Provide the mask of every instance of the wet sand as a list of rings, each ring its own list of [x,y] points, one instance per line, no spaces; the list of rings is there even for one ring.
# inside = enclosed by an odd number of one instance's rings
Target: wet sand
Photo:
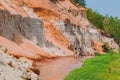
[[[75,69],[76,68],[78,68],[82,66],[83,61],[87,59],[87,58],[91,58],[89,57],[78,58],[70,57],[66,57],[62,58],[58,58],[51,60],[50,60],[43,62],[37,62],[37,68],[41,69],[40,70],[40,74],[41,80],[64,80],[64,79],[70,72],[71,71]]]

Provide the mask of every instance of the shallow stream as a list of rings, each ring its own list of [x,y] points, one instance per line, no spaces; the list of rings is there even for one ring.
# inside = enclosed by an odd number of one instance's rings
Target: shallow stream
[[[64,79],[70,72],[71,71],[75,69],[76,68],[77,68],[81,67],[84,60],[88,58],[91,58],[89,57],[78,58],[70,57],[66,57],[62,58],[58,58],[50,60],[48,60],[44,62],[37,62],[37,66],[40,70],[40,74],[41,80],[64,80]]]

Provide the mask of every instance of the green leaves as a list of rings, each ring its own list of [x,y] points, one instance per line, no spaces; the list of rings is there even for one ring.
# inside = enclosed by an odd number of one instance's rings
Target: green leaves
[[[109,15],[104,16],[95,11],[94,11],[91,9],[87,9],[86,13],[89,21],[95,26],[100,29],[104,30],[106,33],[110,33],[117,43],[120,45],[120,19],[116,18],[118,17],[107,16]]]
[[[84,0],[73,0],[73,2],[78,3],[85,7],[86,5],[86,1]]]
[[[103,29],[103,24],[104,16],[100,15],[99,13],[94,11],[91,9],[87,9],[86,13],[87,15],[87,17],[92,24],[98,28]]]

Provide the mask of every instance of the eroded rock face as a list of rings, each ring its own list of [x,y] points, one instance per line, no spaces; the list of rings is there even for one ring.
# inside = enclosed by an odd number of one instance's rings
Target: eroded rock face
[[[28,39],[34,43],[38,45],[44,49],[44,51],[48,51],[48,53],[54,54],[58,56],[70,56],[74,54],[72,50],[76,47],[78,48],[82,48],[82,52],[86,55],[91,54],[89,55],[94,55],[94,53],[97,49],[97,51],[102,50],[102,46],[96,45],[100,42],[101,44],[105,44],[103,43],[106,42],[116,51],[118,50],[118,45],[113,41],[115,40],[107,37],[106,37],[94,28],[90,23],[87,18],[85,9],[80,5],[76,5],[71,2],[71,0],[57,0],[55,4],[50,2],[52,1],[50,0],[34,0],[36,1],[30,0],[11,0],[13,1],[5,0],[1,0],[0,3],[1,3],[0,6],[5,7],[5,10],[7,10],[11,12],[13,14],[15,13],[21,15],[21,16],[16,15],[12,15],[8,12],[6,11],[0,10],[0,34],[5,37],[13,41],[14,41],[14,36],[21,35]],[[45,26],[43,27],[43,21],[39,19],[43,18]],[[71,45],[71,50],[68,49],[69,45],[70,43]],[[22,16],[29,16],[27,17],[20,17]],[[45,27],[45,36],[44,33],[44,29]],[[33,18],[27,18],[29,17],[35,17]],[[48,40],[46,44],[46,39]],[[46,45],[46,47],[44,47],[42,46]],[[94,48],[96,46],[99,48]],[[39,18],[37,19],[34,18]]]
[[[37,45],[42,47],[43,46],[45,45],[46,39],[45,41],[44,28],[43,21],[39,19],[31,18],[27,17],[23,17],[19,15],[11,15],[10,12],[4,10],[0,10],[0,35],[1,35],[7,38],[8,39],[12,40],[13,42],[14,40],[15,35],[21,35],[23,36],[34,43],[34,44],[38,44]]]
[[[5,50],[7,49],[3,48],[1,49],[0,50],[0,80],[40,80],[40,77],[31,70],[32,66],[32,61],[27,60],[23,59],[17,59],[12,56],[11,56],[6,53],[5,54]]]
[[[108,43],[111,48],[115,51],[117,51],[119,47],[118,46],[114,40],[113,38],[109,38],[103,35],[95,28],[91,25],[86,26],[82,27],[78,25],[76,25],[72,24],[69,20],[67,23],[61,22],[63,21],[59,21],[57,22],[55,23],[57,24],[53,24],[70,40],[71,44],[71,46],[74,48],[81,48],[82,51],[84,55],[94,55],[94,52],[96,51],[101,52],[103,51],[102,46],[103,45],[105,44],[103,43]],[[95,44],[96,42],[101,43],[100,45]],[[97,47],[96,49],[93,47],[95,47],[94,45],[98,46]]]
[[[23,48],[30,51],[31,52],[43,56],[51,57],[52,55],[52,57],[59,56],[68,56],[69,54],[72,55],[72,51],[61,49],[58,47],[53,45],[53,44],[46,40],[45,36],[44,29],[43,21],[40,19],[25,17],[23,17],[19,15],[13,15],[9,12],[4,10],[0,10],[0,32],[1,36],[2,36],[16,43],[18,43],[16,44],[23,47],[21,48]],[[24,51],[22,55],[21,53],[21,55],[27,57],[29,56],[23,55],[24,53]],[[29,59],[34,59],[35,57],[35,56],[34,56]],[[25,41],[24,43],[24,39],[26,39],[29,41]],[[38,50],[39,46],[41,48],[43,48]],[[19,56],[18,53],[15,53],[15,54]],[[31,45],[33,43],[36,45]],[[36,49],[33,49],[37,47],[37,51]],[[36,58],[37,57],[39,56],[36,56]],[[6,47],[8,47],[7,45]],[[31,47],[35,47],[33,48]]]

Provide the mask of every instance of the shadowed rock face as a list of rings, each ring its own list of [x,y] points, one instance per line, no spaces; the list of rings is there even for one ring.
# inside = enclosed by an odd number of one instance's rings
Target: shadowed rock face
[[[40,46],[40,47],[44,46],[45,42],[46,42],[44,32],[44,28],[43,21],[39,19],[24,17],[23,17],[19,15],[11,15],[10,12],[4,10],[0,10],[0,35],[1,35],[13,41],[14,41],[14,37],[18,35],[19,35],[23,36],[31,41],[36,44]]]

